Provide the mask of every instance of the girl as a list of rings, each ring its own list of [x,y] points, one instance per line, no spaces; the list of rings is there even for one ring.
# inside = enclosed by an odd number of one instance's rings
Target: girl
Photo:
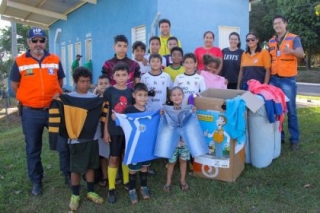
[[[200,75],[203,76],[206,86],[207,89],[210,88],[227,89],[227,86],[228,82],[224,77],[217,75],[221,60],[210,55],[204,55],[203,57],[203,61],[205,66],[205,70],[200,71]]]
[[[180,187],[182,191],[186,191],[190,188],[186,182],[187,161],[190,160],[190,153],[184,142],[183,142],[181,137],[180,136],[180,140],[177,146],[171,159],[169,159],[167,166],[167,178],[166,183],[163,189],[166,192],[170,192],[171,188],[171,181],[174,168],[175,164],[179,157],[180,169]],[[177,114],[179,109],[181,109],[183,100],[184,100],[184,95],[183,90],[179,87],[173,87],[171,90],[170,95],[170,99],[173,103],[173,105],[174,109],[177,110]],[[161,111],[160,113],[162,114],[165,112]],[[195,108],[192,110],[195,111]]]

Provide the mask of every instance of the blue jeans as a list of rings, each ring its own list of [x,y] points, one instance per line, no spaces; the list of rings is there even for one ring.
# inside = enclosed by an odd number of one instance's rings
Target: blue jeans
[[[205,154],[209,152],[206,142],[195,112],[192,112],[192,106],[191,105],[184,107],[180,110],[173,109],[173,106],[164,106],[164,115],[161,116],[159,124],[157,137],[154,154],[156,156],[170,159],[173,155],[181,136],[183,141],[184,141],[192,156],[195,157]]]
[[[69,148],[68,139],[63,137],[59,135],[58,137],[57,146],[56,148],[59,154],[59,158],[60,170],[66,176],[70,176],[70,153]]]
[[[41,161],[42,140],[42,136],[44,127],[48,127],[48,111],[42,110],[36,110],[28,108],[23,108],[22,111],[22,119],[21,117],[23,131],[25,138],[26,147],[27,163],[28,176],[32,183],[41,183],[43,176],[43,169]]]
[[[299,130],[299,126],[297,114],[296,103],[297,88],[296,81],[296,77],[283,77],[283,78],[271,75],[270,84],[280,88],[289,99],[289,102],[287,102],[288,114],[287,112],[288,120],[288,128],[290,136],[289,140],[290,140],[291,143],[299,143],[299,139],[300,135]],[[281,136],[281,140],[285,140],[285,135],[283,130],[282,129]]]

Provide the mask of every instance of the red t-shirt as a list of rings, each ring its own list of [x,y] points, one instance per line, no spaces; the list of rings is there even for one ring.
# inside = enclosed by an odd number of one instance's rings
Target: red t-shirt
[[[213,55],[211,56],[217,57],[221,59],[223,58],[223,55],[221,49],[217,47],[213,47],[209,49],[206,49],[202,47],[197,47],[199,48],[196,48],[194,53],[197,59],[198,65],[198,70],[205,70],[203,60],[203,56],[206,54]]]

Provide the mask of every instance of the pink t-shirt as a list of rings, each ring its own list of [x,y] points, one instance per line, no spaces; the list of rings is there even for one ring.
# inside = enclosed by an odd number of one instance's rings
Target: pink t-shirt
[[[206,49],[202,47],[197,47],[199,48],[196,48],[194,53],[196,57],[198,65],[198,70],[204,70],[203,57],[206,54],[213,55],[211,56],[217,57],[221,59],[223,58],[223,54],[220,48],[216,47],[213,47],[209,49]]]
[[[214,74],[211,73],[207,71],[203,70],[202,70],[200,74],[202,76],[203,76],[207,90],[209,88],[223,89],[227,89],[227,85],[225,83],[226,79],[224,77]]]

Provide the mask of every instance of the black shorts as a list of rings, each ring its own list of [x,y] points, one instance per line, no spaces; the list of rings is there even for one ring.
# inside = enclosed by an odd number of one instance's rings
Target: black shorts
[[[100,164],[99,159],[99,152],[98,140],[93,141],[74,144],[69,144],[70,154],[70,171],[76,173],[84,174],[86,173],[88,169],[95,169],[99,168]]]
[[[125,136],[123,135],[110,135],[111,140],[110,145],[110,156],[117,157],[121,157],[124,152],[125,148]]]

